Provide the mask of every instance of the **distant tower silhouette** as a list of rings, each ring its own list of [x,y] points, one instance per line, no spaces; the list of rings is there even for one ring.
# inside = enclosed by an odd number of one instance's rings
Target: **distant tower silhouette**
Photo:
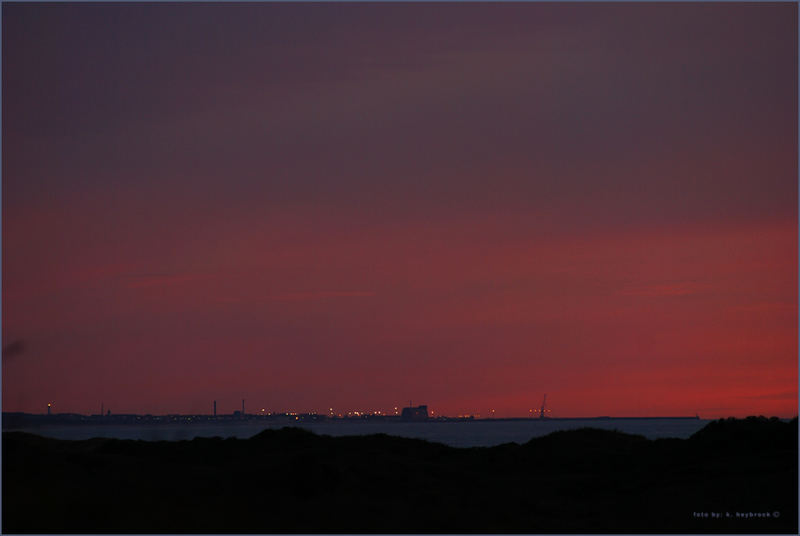
[[[216,400],[214,400],[213,403],[213,414],[215,418],[217,414],[216,404]]]
[[[546,406],[546,395],[545,393],[544,397],[540,411],[540,419],[544,419],[545,418]]]

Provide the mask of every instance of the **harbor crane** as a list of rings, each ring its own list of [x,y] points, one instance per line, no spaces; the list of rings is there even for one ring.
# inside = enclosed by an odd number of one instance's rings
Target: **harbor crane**
[[[545,419],[546,417],[546,413],[550,413],[550,410],[546,408],[546,394],[544,394],[543,402],[542,403],[541,408],[539,411],[539,418],[541,419]]]

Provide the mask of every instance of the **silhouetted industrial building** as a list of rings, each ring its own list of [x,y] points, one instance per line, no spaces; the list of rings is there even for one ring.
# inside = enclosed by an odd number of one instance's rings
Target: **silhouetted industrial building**
[[[401,414],[401,419],[405,421],[424,421],[428,419],[428,414],[427,405],[421,405],[416,407],[404,407]]]

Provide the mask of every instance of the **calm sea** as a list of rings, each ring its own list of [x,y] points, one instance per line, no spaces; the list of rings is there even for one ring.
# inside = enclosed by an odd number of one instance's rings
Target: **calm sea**
[[[523,443],[535,437],[543,436],[555,431],[591,427],[641,435],[651,439],[672,437],[677,438],[687,438],[707,424],[709,420],[679,419],[609,419],[605,420],[545,420],[430,422],[410,423],[352,422],[301,423],[295,425],[321,435],[339,436],[376,434],[380,433],[397,436],[422,439],[458,447],[491,446],[512,442]],[[242,423],[220,424],[103,425],[49,425],[20,429],[27,432],[59,439],[79,440],[100,437],[147,440],[189,440],[196,437],[225,437],[248,438],[265,429],[281,429],[286,424]]]

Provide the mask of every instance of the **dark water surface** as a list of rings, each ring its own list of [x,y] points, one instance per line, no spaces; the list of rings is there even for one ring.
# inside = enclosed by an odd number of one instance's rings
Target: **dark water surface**
[[[634,419],[538,420],[532,419],[507,421],[411,422],[404,423],[390,422],[346,422],[298,423],[293,425],[312,431],[317,434],[334,436],[384,434],[409,438],[423,439],[456,447],[491,446],[512,442],[524,443],[535,437],[543,436],[555,431],[577,429],[587,427],[620,431],[625,433],[642,435],[650,439],[665,438],[687,438],[711,421],[700,419]],[[47,425],[19,429],[23,431],[59,439],[78,440],[100,437],[123,439],[158,440],[189,440],[196,437],[225,437],[248,438],[265,429],[279,429],[288,425],[283,423],[261,423],[246,422],[242,423],[208,424],[80,425]]]

